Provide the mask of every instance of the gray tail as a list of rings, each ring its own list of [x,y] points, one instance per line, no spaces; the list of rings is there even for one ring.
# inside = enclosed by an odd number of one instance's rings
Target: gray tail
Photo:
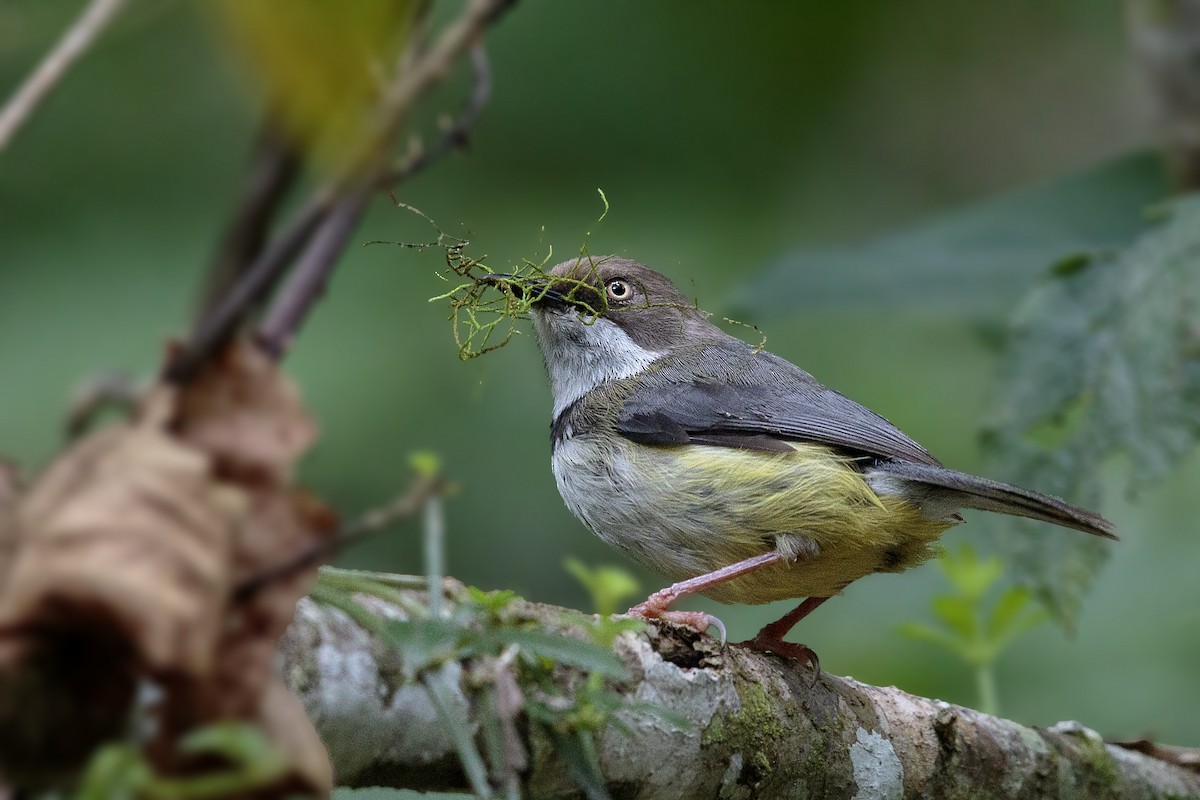
[[[872,469],[902,480],[938,490],[935,495],[939,501],[952,501],[957,507],[977,509],[1036,519],[1110,539],[1117,540],[1113,524],[1099,515],[1068,503],[1058,498],[985,478],[940,467],[909,462],[879,462]]]

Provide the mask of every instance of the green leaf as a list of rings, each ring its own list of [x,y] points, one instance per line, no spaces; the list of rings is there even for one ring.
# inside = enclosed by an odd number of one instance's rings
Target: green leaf
[[[468,586],[467,590],[470,602],[491,616],[502,611],[512,603],[520,598],[516,592],[511,590],[500,590],[488,591],[472,586]]]
[[[937,645],[964,658],[966,644],[962,641],[944,630],[920,623],[914,622],[907,622],[899,626],[897,630],[904,637],[917,641],[921,641]]]
[[[144,789],[153,779],[153,773],[149,765],[137,749],[127,744],[104,746],[90,758],[76,794],[76,800],[133,800],[141,796]]]
[[[987,638],[994,642],[1002,639],[1013,629],[1021,613],[1026,609],[1031,598],[1031,592],[1024,586],[1014,586],[1009,588],[1003,593],[991,612],[987,625]]]
[[[659,704],[645,701],[628,700],[621,697],[622,702],[620,710],[632,713],[638,713],[646,715],[668,725],[677,731],[686,732],[696,730],[696,725],[690,719]],[[609,722],[615,725],[618,721],[614,719]]]
[[[386,620],[379,626],[378,635],[401,655],[405,678],[412,680],[423,671],[457,657],[468,642],[477,635],[450,620],[426,618],[418,618],[410,620]]]
[[[1200,244],[1200,198],[1192,197],[1170,205],[1160,223],[1119,255],[1093,259],[1085,268],[1048,275],[1020,308],[1003,361],[1002,386],[985,441],[993,465],[990,474],[1094,508],[1099,500],[1098,467],[1119,454],[1131,464],[1131,490],[1135,491],[1165,477],[1200,437]],[[1079,611],[1082,597],[1114,544],[1078,533],[1046,530],[1044,525],[1018,520],[991,519],[994,532],[988,537],[1005,548],[1016,578],[1030,587],[1059,623],[1070,630]]]
[[[549,728],[548,730],[555,753],[561,760],[567,772],[584,793],[588,800],[611,800],[600,769],[593,736],[591,731],[577,731],[568,733]]]
[[[958,593],[972,602],[978,602],[1000,577],[1003,571],[1003,564],[997,556],[980,559],[969,544],[964,544],[956,550],[948,550],[938,560],[939,565]]]
[[[357,0],[353,3],[332,3],[319,0],[225,0],[205,7],[216,13],[229,40],[243,57],[268,95],[268,103],[280,125],[324,165],[346,163],[367,142],[374,118],[371,112],[381,93],[381,76],[388,76],[426,4],[412,0]]]
[[[1172,193],[1159,153],[1147,152],[1119,159],[1057,182],[993,199],[861,246],[804,250],[786,254],[737,292],[730,309],[736,317],[760,317],[768,313],[791,314],[806,310],[920,310],[978,320],[989,315],[999,320],[1020,296],[1020,291],[1053,264],[1075,254],[1101,254],[1127,245],[1148,226],[1142,211]]]
[[[498,650],[508,644],[515,644],[528,654],[613,679],[622,680],[628,678],[624,663],[611,649],[567,635],[534,629],[499,628],[481,634],[480,647],[491,646]]]
[[[616,613],[622,600],[636,595],[640,589],[635,577],[621,568],[610,566],[600,566],[591,568],[574,558],[568,558],[565,562],[566,570],[581,583],[590,594],[593,608],[599,615],[608,616]]]
[[[450,670],[451,665],[445,665],[442,669],[425,672],[423,682],[430,698],[447,728],[452,735],[462,768],[476,796],[485,800],[493,795],[483,757],[475,744],[473,728],[465,710],[456,701],[456,691],[457,681]]]
[[[186,754],[219,756],[237,765],[247,786],[270,783],[285,773],[289,769],[287,761],[278,749],[264,735],[260,728],[250,724],[237,722],[217,722],[199,729],[185,736],[179,743],[179,750]]]
[[[973,641],[977,635],[977,630],[974,611],[975,606],[971,601],[965,598],[956,596],[937,596],[932,603],[933,609],[938,618],[949,628],[965,641]]]
[[[420,477],[435,477],[442,471],[442,459],[436,452],[425,450],[410,452],[409,459],[410,466]]]

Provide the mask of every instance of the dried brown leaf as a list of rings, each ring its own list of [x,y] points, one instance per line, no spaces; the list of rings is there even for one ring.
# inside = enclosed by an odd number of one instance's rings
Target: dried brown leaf
[[[6,505],[5,541],[15,546],[8,574],[0,589],[0,763],[7,775],[31,786],[70,774],[99,742],[117,736],[126,721],[139,675],[167,673],[203,675],[214,667],[214,648],[224,629],[224,606],[231,586],[230,558],[233,536],[250,503],[243,492],[214,480],[209,460],[165,433],[162,424],[172,405],[170,391],[155,394],[138,424],[112,428],[85,439],[60,456],[28,491]]]
[[[5,474],[0,472],[0,569],[4,569],[4,543],[12,550],[7,579],[0,586],[0,763],[7,773],[40,777],[76,767],[97,743],[117,734],[127,715],[138,679],[150,678],[164,687],[158,734],[149,751],[160,768],[171,774],[196,774],[214,765],[179,761],[178,737],[217,721],[255,721],[294,762],[282,788],[255,797],[282,796],[285,790],[329,791],[329,764],[315,732],[295,700],[289,700],[275,668],[275,647],[315,577],[317,565],[290,573],[234,603],[235,586],[314,546],[337,529],[332,514],[289,482],[295,461],[316,436],[295,387],[253,347],[239,341],[190,385],[149,392],[135,421],[89,436],[60,456],[29,490],[11,501]]]
[[[14,464],[0,458],[0,586],[7,580],[7,575],[14,559],[18,541],[16,528],[11,523],[16,503],[22,490],[23,483],[20,471]]]
[[[316,577],[316,565],[269,585],[230,611],[230,623],[217,647],[218,663],[212,674],[184,689],[189,698],[179,697],[178,717],[169,725],[181,733],[205,719],[254,719],[266,688],[277,675],[275,660],[277,644],[294,616],[296,604],[308,592]],[[278,561],[280,552],[289,553],[317,537],[331,535],[335,530],[333,517],[324,508],[299,491],[279,489],[259,492],[244,524],[235,557],[234,577],[252,574]]]
[[[153,399],[151,410],[137,425],[111,429],[86,439],[59,458],[16,506],[12,522],[21,544],[0,597],[0,633],[79,628],[81,618],[113,629],[151,670],[203,673],[212,667],[213,649],[222,625],[222,605],[232,581],[228,564],[234,531],[248,508],[245,494],[213,480],[208,459],[164,433],[155,414],[172,404],[167,393]]]
[[[293,554],[310,552],[318,541],[336,533],[336,519],[322,504],[289,484],[295,461],[315,438],[316,427],[301,405],[299,393],[288,379],[254,347],[239,341],[182,392],[172,427],[182,439],[212,457],[216,471],[227,482],[244,490],[250,503],[233,546],[229,565],[234,587],[273,568]],[[296,753],[289,785],[328,793],[330,768],[322,745],[296,702],[277,699],[283,689],[275,663],[277,643],[294,616],[296,605],[315,581],[318,562],[308,568],[287,573],[228,609],[227,625],[216,647],[217,662],[210,676],[186,676],[170,685],[161,715],[160,753],[170,753],[170,743],[189,730],[215,720],[234,719],[259,723],[271,741],[287,754]],[[276,724],[280,708],[288,708],[286,725]]]
[[[286,788],[292,791],[304,791],[324,797],[332,791],[334,783],[333,771],[326,748],[309,719],[302,703],[289,689],[280,675],[276,674],[264,694],[259,719],[263,732],[293,766],[291,785]]]
[[[316,440],[316,425],[303,408],[298,390],[258,348],[239,340],[229,347],[189,384],[180,397],[174,428],[182,439],[212,456],[223,473],[243,479],[266,479],[284,483],[290,478],[295,461]]]

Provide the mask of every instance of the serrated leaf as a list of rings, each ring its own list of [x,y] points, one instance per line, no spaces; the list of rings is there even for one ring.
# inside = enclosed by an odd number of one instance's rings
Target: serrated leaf
[[[1175,202],[1157,225],[1119,255],[1092,260],[1086,268],[1049,275],[1020,308],[1004,358],[1002,386],[985,442],[993,465],[990,474],[1094,508],[1099,497],[1097,469],[1114,456],[1123,455],[1130,461],[1131,490],[1141,489],[1168,474],[1181,457],[1193,449],[1200,430],[1200,197]],[[1028,586],[1062,626],[1072,628],[1084,594],[1109,553],[1112,543],[1023,521],[994,519],[991,538],[1006,550],[1016,578]]]
[[[1160,154],[1149,152],[1125,157],[1053,183],[987,201],[860,246],[801,250],[786,254],[738,291],[730,309],[735,316],[759,316],[771,313],[791,314],[807,309],[916,310],[963,316],[975,321],[988,314],[999,319],[1018,298],[1022,289],[1054,263],[1077,266],[1089,257],[1123,247],[1149,226],[1142,211],[1171,192]]]

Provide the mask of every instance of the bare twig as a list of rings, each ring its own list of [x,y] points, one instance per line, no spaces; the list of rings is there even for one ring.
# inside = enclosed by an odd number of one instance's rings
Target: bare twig
[[[20,129],[73,65],[122,8],[127,0],[93,0],[89,4],[11,98],[0,113],[0,153],[6,148]]]
[[[207,279],[207,284],[197,318],[202,319],[224,298],[261,255],[280,207],[299,174],[302,162],[295,146],[271,120],[274,116],[270,112],[259,136],[243,191],[218,250]]]
[[[212,354],[227,342],[245,319],[271,293],[294,259],[330,213],[331,197],[318,193],[296,215],[287,231],[279,236],[243,274],[240,279],[212,310],[209,314],[198,322],[186,346],[169,364],[166,375],[168,381],[182,383],[190,379]]]
[[[69,406],[64,423],[64,435],[67,440],[74,440],[87,431],[100,412],[115,408],[130,417],[136,409],[146,388],[139,379],[127,374],[115,373],[91,379],[77,391]]]
[[[260,346],[271,356],[278,359],[282,358],[308,312],[324,292],[326,284],[346,244],[365,211],[370,197],[370,189],[361,188],[340,199],[334,209],[317,230],[292,271],[291,278],[284,286],[279,297],[268,312],[256,338]]]
[[[418,158],[394,171],[387,171],[388,155],[416,100],[446,75],[462,52],[479,44],[482,31],[515,5],[516,0],[472,0],[461,16],[444,31],[435,46],[403,64],[381,107],[379,127],[357,168],[341,186],[324,186],[297,216],[288,229],[269,246],[226,295],[196,327],[186,348],[173,361],[166,375],[175,382],[185,381],[218,349],[274,289],[296,257],[301,260],[259,329],[258,340],[273,355],[281,358],[314,302],[320,297],[338,257],[366,208],[371,189],[396,183],[427,167],[434,159],[453,147],[461,145],[490,94],[491,82],[486,57],[480,50],[474,54],[475,82],[472,97],[462,115],[433,148],[437,153]]]
[[[490,99],[492,88],[492,80],[489,61],[484,45],[481,41],[472,49],[471,59],[474,76],[472,92],[467,103],[460,114],[431,147],[424,149],[380,178],[380,188],[391,188],[421,172],[450,151],[466,147],[470,131]]]
[[[1037,729],[949,704],[826,674],[813,683],[795,662],[720,643],[682,628],[661,624],[618,636],[614,648],[625,664],[628,680],[613,682],[610,724],[595,732],[595,760],[612,796],[642,798],[832,797],[949,799],[1132,798],[1200,797],[1200,775],[1169,761],[1105,743],[1099,735],[1075,722]],[[425,694],[392,665],[401,659],[428,657],[414,639],[411,650],[400,653],[339,610],[305,599],[281,645],[282,667],[319,729],[344,786],[387,786],[425,791],[463,791],[470,787],[450,733]],[[548,728],[536,722],[536,699],[548,686],[527,671],[514,671],[518,705],[513,726],[530,761],[520,773],[522,796],[570,799],[603,796],[603,785],[575,786]],[[577,630],[578,611],[515,600],[504,607],[504,623],[482,622],[490,633],[517,624],[548,632]],[[426,601],[426,589],[414,579],[403,604],[376,597],[369,600],[372,613],[384,619],[413,618],[409,606]],[[474,710],[476,725],[481,705],[472,703],[472,664],[480,655],[465,649],[452,656],[462,668],[453,690],[458,708]],[[561,666],[553,671],[556,690],[570,697],[579,691],[579,673]],[[452,602],[466,594],[461,588],[447,599]]]
[[[237,586],[234,593],[234,602],[244,602],[266,587],[326,561],[334,554],[416,516],[432,498],[439,496],[447,489],[444,479],[438,474],[423,474],[402,494],[385,505],[369,510],[340,530],[337,535],[319,540],[311,547],[272,567],[254,575]]]

